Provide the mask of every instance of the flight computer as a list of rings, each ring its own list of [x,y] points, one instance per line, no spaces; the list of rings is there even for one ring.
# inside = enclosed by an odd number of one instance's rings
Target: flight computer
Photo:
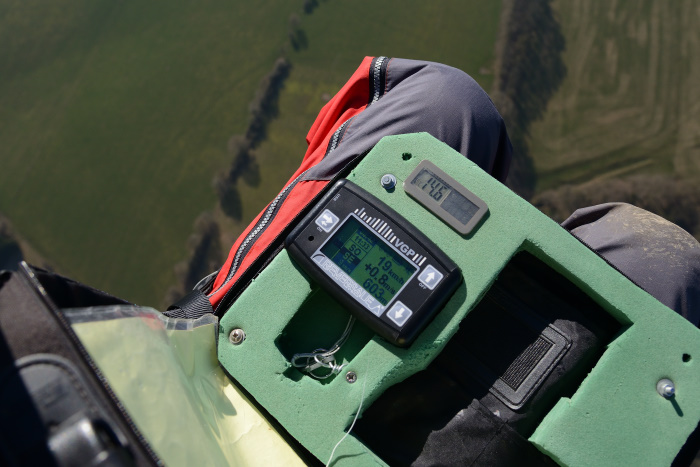
[[[346,308],[375,332],[393,344],[403,347],[409,346],[452,294],[462,279],[460,268],[422,232],[388,206],[366,191],[348,180],[340,180],[332,188],[287,238],[286,245],[290,255],[311,277]],[[424,206],[461,233],[468,232],[476,225],[487,210],[486,204],[434,165],[423,161],[404,183],[404,189]]]

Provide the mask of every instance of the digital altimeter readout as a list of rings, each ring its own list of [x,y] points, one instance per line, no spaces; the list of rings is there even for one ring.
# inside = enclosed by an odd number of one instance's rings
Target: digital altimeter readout
[[[384,240],[373,233],[365,226],[354,215],[350,215],[345,221],[320,249],[322,253],[358,284],[362,286],[381,306],[374,314],[380,313],[413,276],[417,270]]]
[[[421,190],[429,195],[433,199],[446,211],[463,224],[467,224],[479,210],[478,206],[470,201],[455,190],[441,178],[431,171],[427,169],[422,169],[411,182],[414,185],[418,186]]]
[[[403,183],[406,192],[447,223],[461,234],[468,234],[481,219],[488,210],[487,205],[479,198],[428,160],[423,160]]]

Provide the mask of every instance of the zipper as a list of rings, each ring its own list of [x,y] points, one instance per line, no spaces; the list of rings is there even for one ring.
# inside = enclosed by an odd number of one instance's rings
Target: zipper
[[[349,124],[354,117],[351,117],[342,124],[336,131],[333,135],[329,142],[326,153],[325,152],[324,158],[334,150],[336,149],[342,138]]]
[[[373,59],[370,65],[369,72],[370,89],[368,106],[378,101],[384,94],[386,83],[386,72],[390,59],[386,57],[382,56]],[[336,149],[342,138],[350,122],[355,117],[351,117],[342,124],[335,132],[330,140],[324,157]]]
[[[370,93],[368,106],[377,101],[384,95],[386,84],[386,72],[390,58],[382,56],[373,59],[370,68]]]
[[[213,291],[207,296],[209,297],[228,284],[236,273],[240,265],[242,259],[252,247],[257,237],[264,232],[276,215],[281,206],[291,190],[295,187],[298,182],[306,173],[308,169],[298,176],[281,192],[274,199],[268,206],[263,216],[255,227],[249,233],[239,247],[235,255],[225,281],[220,287]]]
[[[131,431],[133,435],[139,443],[147,458],[155,465],[164,465],[136,425],[114,392],[104,376],[91,357],[83,345],[62,313],[48,296],[45,290],[29,266],[24,261],[20,263],[22,273],[21,276],[27,281],[30,288],[51,312],[56,319],[59,325],[85,363],[96,377],[104,390],[116,411],[122,416],[122,420]]]
[[[210,297],[227,285],[235,275],[242,261],[257,239],[265,230],[274,218],[289,193],[308,170],[306,170],[291,182],[270,204],[261,219],[255,227],[246,237],[237,250],[226,278],[220,287],[206,295]],[[373,59],[369,68],[370,89],[368,106],[376,102],[384,95],[386,84],[386,72],[390,58],[381,56]],[[334,133],[329,142],[324,158],[338,146],[350,122],[355,117],[351,117],[342,124]],[[216,311],[229,298],[233,289],[233,285],[224,295],[217,306]],[[337,179],[353,161],[350,161],[333,179],[328,185]],[[299,216],[298,212],[288,225],[291,225]],[[305,207],[305,208],[318,198],[314,197]],[[279,233],[270,244],[271,246],[279,237]],[[268,252],[269,245],[261,254]],[[361,155],[366,155],[368,151]]]

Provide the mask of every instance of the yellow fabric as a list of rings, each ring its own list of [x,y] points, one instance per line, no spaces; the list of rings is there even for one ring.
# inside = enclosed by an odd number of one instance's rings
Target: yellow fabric
[[[174,320],[163,321],[157,312],[145,312],[142,308],[137,316],[100,321],[74,322],[73,328],[146,438],[167,466],[220,465],[305,465],[297,455],[260,413],[231,382],[218,365],[215,346],[215,322],[185,330],[165,329],[172,326]]]

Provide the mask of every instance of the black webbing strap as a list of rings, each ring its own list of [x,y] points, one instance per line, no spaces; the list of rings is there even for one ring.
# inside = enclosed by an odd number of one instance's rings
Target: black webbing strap
[[[114,466],[129,465],[148,466],[161,464],[158,458],[140,433],[50,296],[48,290],[61,291],[56,303],[71,303],[89,298],[96,301],[118,300],[77,283],[46,272],[34,271],[24,263],[17,273],[0,272],[0,401],[0,465],[87,465]]]
[[[208,313],[214,313],[214,311],[209,300],[205,294],[198,289],[194,289],[187,295],[170,306],[168,308],[164,313],[167,316],[171,318],[177,318],[196,319]]]

